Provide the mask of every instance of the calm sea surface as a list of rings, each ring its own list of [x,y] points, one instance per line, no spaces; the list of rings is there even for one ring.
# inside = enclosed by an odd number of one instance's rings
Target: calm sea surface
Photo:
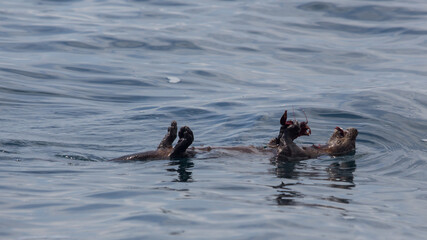
[[[0,239],[321,239],[425,239],[427,232],[427,4],[424,0],[396,1],[272,1],[104,0],[20,0],[0,2]],[[333,158],[325,157],[294,163],[273,162],[267,157],[246,155],[222,156],[201,155],[192,159],[172,161],[167,160],[127,163],[108,162],[110,158],[156,148],[172,120],[191,127],[195,135],[194,145],[230,146],[245,145],[262,146],[278,133],[280,117],[284,110],[294,108],[296,119],[303,120],[306,111],[313,135],[298,139],[299,144],[325,143],[336,126],[359,128],[356,155]]]

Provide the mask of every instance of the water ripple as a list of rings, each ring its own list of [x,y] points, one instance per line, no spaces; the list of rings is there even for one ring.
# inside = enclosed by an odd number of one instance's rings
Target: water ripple
[[[18,0],[0,2],[0,129],[0,175],[2,196],[0,200],[0,235],[6,239],[46,238],[69,239],[144,239],[228,237],[236,239],[283,238],[283,234],[296,239],[397,238],[423,239],[426,234],[424,209],[427,193],[425,185],[427,109],[425,54],[427,45],[425,21],[427,10],[424,2],[372,1],[346,2],[333,0],[325,1],[165,1],[143,0],[114,1],[48,0],[31,1]],[[105,160],[130,153],[155,149],[173,120],[191,127],[195,135],[194,145],[232,146],[245,145],[264,146],[280,130],[279,120],[286,108],[289,117],[304,122],[304,109],[313,132],[312,136],[297,138],[297,144],[324,144],[336,126],[355,127],[360,130],[354,155],[335,157],[325,156],[300,162],[285,162],[251,154],[229,155],[211,152],[187,159],[118,163]]]
[[[419,29],[415,29],[404,27],[370,27],[362,26],[347,24],[342,24],[333,22],[325,21],[320,21],[309,25],[305,24],[291,24],[296,27],[311,29],[327,31],[336,31],[349,33],[354,34],[366,35],[366,36],[378,34],[390,34],[411,35],[425,35],[427,32],[427,30]]]
[[[73,30],[69,28],[56,26],[48,25],[27,25],[7,24],[3,24],[2,27],[7,29],[20,30],[24,30],[20,33],[24,36],[44,35],[43,36],[55,34],[67,34],[75,32]]]
[[[201,50],[203,49],[196,44],[189,40],[183,39],[162,38],[154,39],[150,42],[158,42],[156,43],[150,43],[141,41],[126,39],[119,39],[112,37],[102,36],[99,38],[108,42],[112,46],[116,48],[143,48],[148,50],[157,51],[164,51],[187,50]]]
[[[311,2],[300,5],[298,8],[303,10],[310,11],[323,12],[330,16],[360,21],[394,21],[411,20],[416,18],[419,16],[425,16],[427,12],[421,11],[413,10],[403,7],[392,7],[377,5],[349,6],[338,6],[337,4],[326,2]]]
[[[10,68],[6,68],[2,67],[1,69],[0,67],[0,71],[16,74],[32,78],[41,79],[54,79],[58,77],[49,74],[45,74],[37,72],[28,71],[16,69]]]

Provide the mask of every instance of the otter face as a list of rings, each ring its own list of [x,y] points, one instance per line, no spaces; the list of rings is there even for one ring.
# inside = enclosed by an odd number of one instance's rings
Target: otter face
[[[353,128],[349,128],[345,130],[339,127],[336,127],[333,133],[328,142],[328,150],[329,154],[334,155],[341,155],[349,153],[355,150],[356,136],[357,138],[358,133],[357,129]]]

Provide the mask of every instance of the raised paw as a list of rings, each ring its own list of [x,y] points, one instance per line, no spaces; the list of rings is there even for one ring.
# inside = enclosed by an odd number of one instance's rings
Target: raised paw
[[[160,143],[158,147],[158,149],[165,148],[171,148],[173,143],[177,136],[177,122],[172,120],[170,128],[169,126],[168,128],[168,132],[164,137]]]
[[[171,154],[170,153],[170,158],[174,158],[185,157],[187,148],[191,145],[194,139],[194,136],[192,131],[188,126],[184,126],[183,128],[182,126],[178,134],[179,138],[179,139],[178,143],[175,146]]]

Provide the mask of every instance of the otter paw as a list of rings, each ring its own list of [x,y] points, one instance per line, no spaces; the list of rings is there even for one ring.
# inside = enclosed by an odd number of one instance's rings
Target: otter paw
[[[191,141],[190,145],[193,142],[194,138],[193,132],[192,131],[188,126],[184,126],[183,128],[182,126],[178,134],[178,135],[181,141],[181,139],[186,139],[186,141]]]
[[[173,143],[177,136],[177,123],[176,121],[172,121],[170,127],[168,127],[168,131],[167,133],[162,140],[159,145],[158,148],[168,148],[172,147],[172,143]]]
[[[176,158],[183,157],[186,155],[186,151],[187,149],[192,143],[194,139],[194,136],[192,131],[188,126],[184,126],[183,128],[182,126],[178,134],[179,138],[179,140],[177,144],[175,146],[171,154],[170,155],[171,158]]]

